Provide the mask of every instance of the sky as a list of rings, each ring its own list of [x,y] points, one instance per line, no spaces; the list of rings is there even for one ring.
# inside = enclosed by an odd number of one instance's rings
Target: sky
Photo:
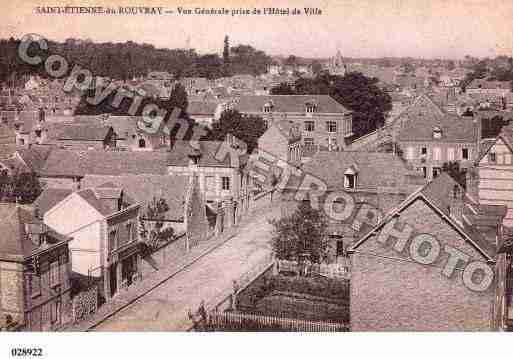
[[[58,0],[48,1],[26,0],[21,3],[13,1],[3,5],[0,26],[0,37],[5,38],[12,36],[19,38],[28,33],[37,33],[49,39],[62,41],[68,38],[90,39],[99,42],[143,42],[166,48],[185,48],[189,46],[201,53],[221,52],[225,35],[229,36],[231,45],[247,44],[273,55],[290,55],[325,58],[335,55],[338,50],[346,57],[383,57],[462,58],[466,55],[481,57],[494,57],[498,55],[513,55],[513,0],[301,0],[214,0],[206,1],[138,0],[96,1]],[[160,6],[175,13],[158,16],[144,15],[38,15],[34,9],[38,6],[66,6],[108,6],[116,8],[120,6]],[[306,7],[318,7],[323,14],[286,16],[268,15],[235,16],[227,15],[177,15],[177,7],[193,8],[262,9],[267,7],[299,9]]]

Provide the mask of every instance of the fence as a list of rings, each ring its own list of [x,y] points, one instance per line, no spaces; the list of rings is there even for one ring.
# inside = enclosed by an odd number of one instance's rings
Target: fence
[[[308,321],[284,318],[264,316],[250,314],[246,314],[225,312],[211,312],[208,318],[208,328],[212,330],[256,331],[287,331],[310,332],[339,332],[348,331],[348,326],[343,324]]]
[[[277,261],[278,271],[281,272],[287,272],[299,274],[299,273],[316,274],[327,277],[331,278],[342,279],[349,279],[349,270],[347,266],[336,263],[330,264],[320,263],[322,264],[311,264],[307,266],[304,264],[299,264],[297,261],[279,260]]]
[[[268,253],[263,259],[259,261],[257,265],[256,265],[233,282],[233,288],[227,291],[226,290],[220,293],[209,302],[206,309],[213,311],[225,310],[231,308],[233,305],[233,295],[236,294],[244,289],[263,273],[265,272],[274,265],[274,257],[272,253]]]

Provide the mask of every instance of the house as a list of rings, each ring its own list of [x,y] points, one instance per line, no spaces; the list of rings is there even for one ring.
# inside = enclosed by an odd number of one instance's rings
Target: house
[[[131,285],[140,278],[140,249],[138,229],[140,204],[135,202],[129,198],[122,189],[110,183],[105,183],[94,188],[87,188],[72,193],[45,212],[43,216],[44,223],[54,230],[74,238],[69,244],[72,261],[72,269],[75,275],[96,280],[100,289],[101,296],[109,300],[121,290]]]
[[[0,230],[2,234],[0,241],[0,312],[1,320],[7,323],[17,323],[26,330],[35,331],[53,330],[70,320],[71,304],[70,293],[71,289],[70,282],[71,260],[69,254],[68,245],[72,238],[61,234],[46,226],[39,217],[36,211],[10,203],[1,203],[0,208]]]
[[[457,116],[430,110],[425,111],[421,110],[415,112],[412,108],[407,116],[408,120],[400,128],[397,140],[405,159],[417,170],[423,173],[424,177],[428,179],[434,178],[440,174],[444,163],[457,161],[461,168],[470,169],[479,153],[480,131],[480,122],[471,118]]]
[[[513,178],[512,174],[513,166],[513,127],[509,125],[503,127],[497,137],[486,142],[481,151],[477,160],[477,168],[479,180],[478,191],[479,201],[484,204],[499,205],[499,204],[507,206],[507,211],[503,225],[509,227],[513,227]]]
[[[205,197],[207,203],[211,204],[224,202],[228,199],[235,201],[234,205],[238,207],[238,211],[246,207],[248,199],[247,186],[249,179],[249,174],[244,172],[243,169],[249,157],[246,153],[245,146],[230,135],[225,141],[200,141],[196,142],[182,141],[173,141],[168,157],[167,168],[168,174],[172,176],[197,174],[200,191]]]
[[[152,123],[143,120],[142,116],[126,116],[108,115],[103,121],[104,125],[112,127],[116,135],[116,146],[123,150],[138,151],[152,151],[167,147],[168,147],[170,142],[169,137],[161,131],[154,134],[149,133],[153,131],[144,131],[145,127],[151,128]]]
[[[373,229],[352,245],[349,251],[352,268],[350,292],[350,323],[352,331],[487,331],[501,329],[508,310],[505,305],[509,288],[510,264],[505,262],[506,254],[501,254],[502,240],[502,218],[506,212],[503,206],[483,206],[465,193],[463,188],[445,173],[412,194],[383,218]]]
[[[299,163],[301,159],[301,132],[296,124],[292,121],[285,120],[281,120],[273,123],[262,135],[258,140],[258,150],[271,155],[278,159],[291,163]]]
[[[376,224],[380,213],[385,213],[400,203],[410,194],[425,183],[425,180],[414,171],[412,171],[400,157],[389,153],[354,151],[356,152],[347,151],[335,152],[323,151],[316,154],[310,161],[303,165],[302,169],[305,174],[302,180],[292,175],[282,197],[286,200],[295,200],[307,197],[307,200],[312,201],[310,197],[311,186],[304,183],[305,176],[310,176],[325,187],[326,194],[320,199],[322,204],[329,196],[340,194],[340,206],[337,201],[334,205],[340,207],[334,210],[342,212],[344,208],[344,198],[351,197],[356,208],[347,218],[340,220],[333,218],[329,218],[328,234],[330,238],[330,261],[344,261],[349,245],[361,236],[361,227],[353,225],[355,218],[362,223],[369,221]],[[376,209],[373,215],[369,217],[366,210],[370,208]]]
[[[302,132],[303,144],[309,146],[318,146],[322,148],[344,148],[346,139],[352,136],[352,113],[328,95],[270,95],[268,96],[241,96],[234,105],[234,109],[246,115],[253,115],[260,116],[269,126],[275,121],[286,119],[297,124]]]
[[[70,150],[55,149],[51,150],[42,167],[36,171],[42,184],[55,188],[60,188],[79,189],[81,180],[86,174],[97,175],[143,174],[167,174],[168,152],[162,151],[149,152],[143,151],[136,151],[132,152],[124,151]]]
[[[483,79],[475,79],[466,87],[465,92],[470,95],[478,94],[479,95],[487,95],[491,97],[504,97],[508,94],[512,92],[511,85],[509,82],[494,81]]]
[[[211,126],[214,121],[219,120],[221,114],[225,108],[225,105],[221,103],[212,101],[191,101],[188,103],[187,112],[189,117],[193,119],[197,122],[206,126]]]
[[[116,148],[116,143],[117,135],[114,131],[113,127],[100,124],[66,124],[56,129],[58,133],[54,142],[58,147],[76,150],[102,150]]]

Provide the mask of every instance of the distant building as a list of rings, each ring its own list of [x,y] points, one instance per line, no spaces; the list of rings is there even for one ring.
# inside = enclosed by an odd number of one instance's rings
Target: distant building
[[[288,163],[294,163],[298,164],[301,160],[301,132],[298,127],[293,121],[281,120],[273,123],[258,140],[258,150],[262,151]]]
[[[273,122],[283,120],[292,121],[299,126],[302,133],[303,144],[309,146],[317,146],[321,148],[344,149],[346,139],[353,135],[352,128],[352,112],[327,95],[272,95],[268,96],[241,96],[234,105],[235,109],[244,114],[260,116],[270,126]]]
[[[444,162],[459,162],[461,168],[468,169],[472,166],[479,153],[480,131],[480,121],[475,121],[471,118],[460,117],[444,113],[426,97],[423,102],[416,101],[401,118],[402,123],[398,133],[397,141],[405,159],[418,171],[422,172],[425,178],[430,179],[437,177],[441,173]]]

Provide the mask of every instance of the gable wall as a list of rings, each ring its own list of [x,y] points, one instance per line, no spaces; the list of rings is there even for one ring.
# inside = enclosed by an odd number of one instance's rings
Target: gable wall
[[[409,241],[404,254],[400,255],[391,248],[396,241],[390,239],[387,247],[382,246],[373,236],[362,244],[351,257],[352,267],[350,298],[351,316],[351,330],[356,331],[427,331],[468,330],[490,330],[493,310],[494,287],[483,293],[473,292],[466,288],[461,279],[462,271],[457,269],[451,278],[446,278],[441,272],[447,261],[448,256],[443,249],[444,244],[448,244],[476,259],[483,259],[473,247],[463,241],[462,237],[445,221],[421,200],[417,200],[400,215],[401,223],[408,223],[414,227],[417,233],[429,233],[436,237],[443,246],[438,260],[431,266],[419,264],[411,260],[408,253]]]

